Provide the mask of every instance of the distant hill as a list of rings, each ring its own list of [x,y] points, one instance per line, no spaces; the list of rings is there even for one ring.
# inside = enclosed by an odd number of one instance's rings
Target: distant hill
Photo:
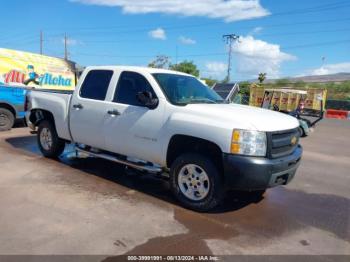
[[[296,77],[286,78],[284,79],[289,80],[289,82],[293,83],[301,81],[308,83],[320,83],[335,82],[339,82],[350,81],[350,73],[336,73],[338,74],[322,75],[316,75],[308,76]],[[277,81],[279,79],[270,79],[272,80],[267,80],[266,83],[273,83]]]

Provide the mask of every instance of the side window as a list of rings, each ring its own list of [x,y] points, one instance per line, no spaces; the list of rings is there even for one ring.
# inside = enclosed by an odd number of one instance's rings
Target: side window
[[[120,77],[115,94],[113,102],[131,105],[137,106],[141,106],[140,102],[137,99],[137,93],[147,91],[152,93],[154,99],[156,96],[151,86],[145,77],[138,73],[132,72],[123,72]]]
[[[104,101],[105,99],[111,79],[113,75],[113,71],[107,70],[93,70],[88,73],[83,82],[82,86],[80,90],[80,95],[81,97],[91,99]]]

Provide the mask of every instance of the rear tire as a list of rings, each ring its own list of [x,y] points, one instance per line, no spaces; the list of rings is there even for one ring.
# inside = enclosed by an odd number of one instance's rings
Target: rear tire
[[[44,120],[39,124],[37,138],[38,145],[40,150],[45,157],[50,158],[58,158],[63,152],[65,148],[65,141],[59,138],[57,134],[57,132],[53,123],[49,121]]]
[[[190,153],[182,154],[172,163],[170,171],[170,181],[172,192],[184,207],[197,211],[204,212],[211,210],[220,204],[224,195],[224,191],[223,182],[217,167],[213,163],[210,158],[198,154]]]
[[[15,117],[13,113],[9,110],[5,108],[0,108],[0,131],[5,131],[10,130],[13,126],[15,121]]]

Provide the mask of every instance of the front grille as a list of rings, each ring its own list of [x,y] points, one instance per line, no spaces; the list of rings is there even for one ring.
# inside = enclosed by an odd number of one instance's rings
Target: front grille
[[[300,136],[300,133],[297,127],[296,129],[281,131],[274,132],[270,132],[267,134],[268,138],[268,156],[271,158],[277,158],[285,156],[292,154],[292,153],[298,145]],[[296,142],[297,143],[293,144],[292,145],[292,141],[295,136]]]

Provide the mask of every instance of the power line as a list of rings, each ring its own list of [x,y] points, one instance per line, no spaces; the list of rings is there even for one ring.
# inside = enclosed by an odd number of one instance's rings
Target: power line
[[[349,21],[350,19],[350,18],[343,18],[341,19],[320,20],[316,20],[299,22],[291,23],[284,23],[272,24],[268,24],[264,25],[264,28],[275,27],[283,27],[299,25],[317,24],[330,23],[336,22]],[[237,29],[243,29],[252,28],[253,26],[249,26],[244,27],[240,27]]]
[[[31,35],[33,36],[28,36],[24,38],[18,39],[14,40],[16,39],[7,39],[3,41],[2,40],[2,44],[7,44],[16,43],[14,44],[23,43],[30,43],[35,42],[37,43],[39,38],[37,37],[39,36],[35,36]]]
[[[277,16],[282,16],[298,14],[302,14],[318,12],[327,11],[342,8],[350,5],[349,1],[341,1],[339,2],[316,6],[305,8],[298,9],[287,11],[271,14],[270,17]]]
[[[350,39],[346,39],[348,40],[343,40],[333,41],[317,43],[309,44],[298,45],[294,46],[288,46],[283,48],[288,50],[292,49],[296,49],[305,48],[321,46],[325,46],[334,44],[335,46],[336,44],[349,43],[350,41]]]
[[[307,44],[299,45],[287,46],[282,49],[286,50],[291,50],[298,49],[315,47],[319,46],[338,45],[336,44],[350,43],[350,39],[346,39],[342,40],[324,42]],[[151,58],[157,56],[157,54],[153,55],[124,55],[102,54],[82,53],[78,52],[80,53],[76,53],[76,55],[81,56],[100,57],[121,58]],[[225,56],[228,54],[225,52],[218,52],[216,53],[210,53],[188,54],[183,54],[178,56],[179,58],[194,57],[216,56]],[[265,49],[258,50],[262,52],[272,50],[272,48],[267,48]],[[232,49],[232,53],[235,53],[239,54],[240,53]],[[171,57],[173,56],[168,56]]]
[[[266,17],[282,16],[287,15],[297,14],[301,14],[313,12],[319,12],[332,10],[336,9],[343,8],[350,5],[349,1],[342,1],[338,2],[327,4],[316,6],[306,8],[302,8],[293,10],[276,13],[274,13]],[[135,26],[129,25],[117,25],[119,26],[115,26],[81,27],[76,27],[64,28],[65,30],[69,30],[70,33],[85,31],[94,31],[100,29],[116,29],[120,28],[122,29],[135,28]],[[222,21],[216,21],[210,22],[205,23],[188,25],[182,26],[173,26],[172,24],[164,25],[162,27],[167,30],[188,28],[195,27],[204,27],[217,24],[222,24]],[[160,26],[159,24],[155,24],[144,27],[144,24],[138,26],[142,27],[134,32],[140,32],[152,29],[152,28]],[[50,31],[60,31],[63,28],[59,29],[55,29]],[[123,32],[119,33],[126,33],[130,32],[130,30]],[[106,31],[100,32],[105,33]],[[50,28],[45,29],[50,30]]]
[[[350,18],[344,18],[340,19],[318,20],[307,21],[292,23],[267,24],[263,26],[266,28],[271,27],[283,27],[299,25],[331,23],[345,21],[349,21]],[[31,43],[38,39],[31,34],[24,34],[16,34],[19,36],[13,38],[9,41],[5,42],[9,44],[13,41],[24,43]],[[216,24],[220,25],[223,23],[221,22],[212,22],[200,24],[195,24],[183,26],[163,27],[165,29],[169,31],[170,30],[187,28],[196,27],[200,27],[212,25],[216,25]],[[84,43],[116,43],[126,41],[130,41],[126,38],[121,40],[102,40],[88,41],[84,41]],[[250,26],[241,26],[236,28],[236,30],[247,29],[251,29],[254,25]],[[136,30],[136,32],[141,32],[151,30],[150,26],[149,28],[145,28],[141,30]],[[121,34],[133,32],[134,31],[130,31],[114,32],[117,34]],[[95,37],[93,38],[99,37],[95,33],[91,32],[90,33],[86,33],[86,35],[91,35]],[[45,35],[52,36],[61,36],[61,34],[54,34],[56,35],[49,34]],[[0,40],[9,40],[9,36],[5,38],[1,38]],[[104,34],[100,36],[106,37],[106,32],[99,32]],[[125,28],[128,26],[118,26],[117,28]],[[216,37],[206,38],[209,39],[217,39],[217,35]],[[274,34],[279,36],[283,34]],[[265,33],[263,36],[267,36]],[[271,33],[269,36],[273,36]],[[134,41],[138,41],[138,39]],[[114,27],[109,27],[112,28]]]
[[[107,34],[120,35],[124,34],[128,35],[131,33],[138,33],[147,32],[153,29],[152,27],[145,27],[142,29],[129,30],[115,31],[91,31],[80,33],[74,33],[75,36],[93,36],[94,38],[99,37],[106,37]],[[264,25],[265,28],[272,27],[282,27],[300,25],[315,24],[328,23],[345,21],[349,21],[350,18],[344,18],[340,19],[320,20],[307,21],[303,22],[289,23],[270,24]],[[179,26],[165,27],[167,26],[161,26],[164,30],[169,31],[175,31],[179,29],[185,29],[199,27],[206,27],[209,25],[222,25],[222,22],[216,22],[214,23],[208,23],[191,25]],[[237,30],[247,29],[251,29],[254,25],[250,26],[241,26],[234,28]],[[58,36],[61,34],[52,34],[49,36]],[[197,32],[192,30],[191,32]],[[75,31],[71,32],[72,33]]]
[[[320,12],[343,8],[350,5],[349,1],[337,1],[339,2],[325,4],[306,8],[301,8],[293,10],[276,13],[269,16],[269,17],[290,15],[295,14],[301,14],[313,12]],[[343,19],[323,20],[313,21],[309,21],[293,23],[281,24],[276,24],[264,25],[264,27],[281,27],[299,25],[313,24],[320,23],[329,23],[333,22],[346,21],[350,20],[350,18]],[[212,25],[220,25],[223,23],[220,21],[211,22],[198,24],[186,25],[182,26],[169,24],[162,27],[166,30],[173,30],[200,27],[206,27]],[[37,38],[30,34],[26,34],[20,33],[11,38],[14,41],[22,43],[30,43],[34,42]],[[104,28],[114,29],[118,28],[123,29],[132,28],[135,26],[125,25],[118,25],[120,26],[86,27],[76,27],[77,32],[84,30],[94,30]],[[159,24],[151,26],[145,27],[143,26],[139,29],[130,31],[130,30],[123,31],[114,33],[118,34],[128,34],[131,32],[143,32],[151,30],[155,26],[159,26]],[[107,32],[96,32],[92,31],[90,32],[85,32],[86,35],[91,35],[97,37],[96,33],[101,33],[104,38]],[[107,43],[122,42],[119,40],[115,41],[112,40],[108,41],[90,41],[88,42],[103,43]],[[244,29],[251,28],[252,26],[241,26],[236,29]],[[8,35],[6,38],[2,38],[1,40],[7,40],[9,39]],[[6,41],[9,45],[12,41]],[[289,33],[290,36],[294,33]],[[281,34],[274,34],[277,35],[283,35]],[[305,34],[303,32],[299,34]]]
[[[307,21],[296,23],[274,24],[263,25],[265,26],[263,27],[282,27],[299,25],[314,24],[328,23],[345,21],[349,21],[350,19],[350,18],[344,18],[340,19],[320,20]],[[329,32],[346,31],[347,29],[336,30],[332,29],[334,30],[323,31],[299,32],[282,33],[270,34],[261,34],[258,36],[280,36],[298,34],[318,33]],[[121,38],[123,39],[98,40],[94,40],[90,41],[88,40],[84,40],[84,43],[117,43],[130,41],[130,42],[134,41],[138,43],[139,39]],[[242,29],[246,29],[246,28],[250,29],[254,26],[246,26],[242,27],[242,26],[235,29],[239,30]],[[132,31],[125,31],[121,32],[115,32],[115,35],[123,33],[123,32],[127,33],[134,32]],[[217,39],[217,36],[213,37],[207,37],[207,39]],[[88,34],[93,36],[94,38],[98,37],[97,35],[93,35],[93,32]],[[105,31],[103,35],[105,37],[106,33]]]
[[[341,1],[334,3],[328,4],[305,8],[297,9],[289,11],[281,12],[272,14],[267,17],[270,17],[287,15],[298,14],[303,14],[313,12],[327,11],[346,7],[350,5],[349,1]],[[117,26],[89,27],[84,27],[79,29],[79,27],[75,28],[75,31],[70,30],[71,33],[76,32],[75,35],[79,35],[78,32],[83,30],[92,31],[89,33],[85,31],[85,34],[98,33],[105,35],[107,31],[97,32],[93,30],[100,29],[105,29],[107,28],[112,29],[121,28],[125,29],[134,27],[133,26],[127,25],[119,26],[121,25]],[[164,29],[169,30],[188,28],[195,27],[201,27],[216,24],[222,24],[222,22],[211,22],[199,24],[180,26],[162,26]],[[151,30],[154,26],[159,27],[159,24],[153,26],[143,27],[139,29],[131,31],[129,30],[118,32],[120,34],[127,34],[131,32],[142,32]],[[85,35],[83,34],[80,35]]]
[[[338,1],[338,2],[315,6],[314,7],[302,8],[273,14],[269,17],[285,15],[306,13],[313,12],[318,12],[332,10],[342,8],[349,5],[349,1]],[[264,27],[280,27],[289,26],[310,24],[327,23],[343,21],[348,21],[350,18],[345,18],[341,19],[322,20],[312,21],[307,21],[294,23],[278,24],[274,24],[264,25]],[[176,25],[170,25],[163,27],[167,30],[173,30],[186,28],[203,27],[219,24],[221,25],[223,23],[220,21],[219,21],[205,23],[180,26]],[[262,34],[262,36],[271,36],[275,35],[281,36],[286,35],[301,34],[318,33],[348,31],[348,29],[342,29],[340,30],[325,31],[303,32],[296,32],[277,34]],[[37,41],[37,37],[33,37],[32,35],[20,34],[17,38],[16,45],[18,42],[22,44],[27,43],[31,43]],[[80,28],[80,29],[84,30],[104,28],[103,29],[109,28],[112,29],[119,28],[124,29],[129,28],[134,26],[126,25],[121,26],[99,27],[90,27]],[[86,41],[83,43],[116,43],[124,41],[130,41],[130,39],[120,39],[118,40]],[[68,40],[69,39],[65,38],[65,57],[69,58],[68,57]],[[151,29],[151,27],[144,27],[135,31],[140,32],[147,31]],[[43,51],[42,43],[45,40],[41,39],[40,40],[41,45],[40,50],[41,54]],[[130,34],[131,30],[119,32],[119,34],[124,34],[122,33]],[[85,32],[89,35],[96,37],[96,33],[90,32]],[[236,29],[250,28],[253,26],[241,26]],[[208,55],[224,55],[222,54],[205,54]],[[196,54],[192,57],[203,56]],[[304,47],[297,47],[302,48],[306,47],[304,44]],[[288,50],[288,47],[284,48]],[[139,39],[133,40],[138,41]]]
[[[24,62],[28,63],[32,63],[33,61],[32,59],[24,58],[15,58],[8,56],[0,55],[0,60],[1,58],[10,59],[16,61]],[[47,62],[41,61],[40,64],[49,65],[53,66],[53,62]],[[58,60],[62,60],[63,62],[63,59],[59,57],[50,56],[49,58],[53,58]],[[66,62],[70,62],[72,61],[68,61]]]
[[[341,32],[345,32],[350,30],[350,28],[344,28],[346,29],[342,29],[336,30],[338,29],[327,30],[311,31],[293,32],[283,33],[263,34],[259,34],[259,36],[283,36],[296,35],[311,34],[326,33]],[[128,42],[131,44],[133,43],[138,44],[141,39],[139,38],[135,39],[125,38],[120,38],[122,39],[108,40],[104,40],[86,41],[82,41],[86,44],[96,44],[100,43],[107,44],[112,44],[117,43]],[[208,37],[205,39],[209,40],[213,39],[217,39],[217,35],[212,37]],[[141,40],[145,42],[149,40]],[[153,41],[151,38],[149,41]]]
[[[333,30],[335,29],[329,30],[311,31],[294,32],[284,33],[265,34],[259,34],[259,36],[284,36],[295,35],[312,34],[325,33],[342,32],[350,31],[350,28],[344,28],[346,29]]]

